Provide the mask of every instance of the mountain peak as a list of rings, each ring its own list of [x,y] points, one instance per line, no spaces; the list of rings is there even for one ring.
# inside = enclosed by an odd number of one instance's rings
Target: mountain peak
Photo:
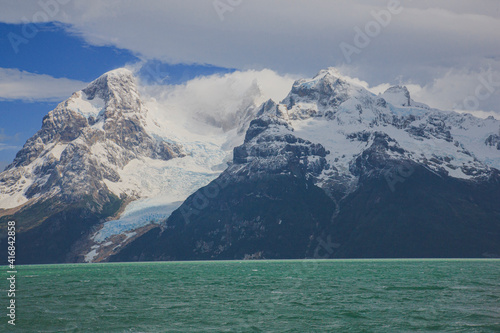
[[[348,84],[347,80],[345,79],[337,69],[333,67],[329,67],[329,68],[321,70],[311,79],[302,79],[295,82],[294,86],[296,85],[304,87],[310,89],[321,89],[321,87],[330,86],[335,85],[339,83],[342,85]]]
[[[103,100],[107,106],[111,106],[118,109],[127,110],[136,110],[140,109],[140,100],[134,76],[132,72],[125,68],[119,68],[106,73],[90,83],[86,88],[82,90],[87,100],[93,100],[97,97]]]
[[[342,79],[343,77],[339,70],[337,68],[333,67],[328,67],[328,68],[320,70],[313,78],[314,79],[320,79],[331,78]]]
[[[180,145],[171,140],[167,141],[151,135],[146,129],[147,120],[151,121],[139,95],[132,72],[123,68],[105,73],[89,84],[85,89],[76,92],[44,117],[41,129],[27,141],[12,163],[0,177],[0,206],[11,208],[24,204],[31,199],[44,200],[55,195],[65,202],[76,202],[86,196],[91,196],[96,203],[103,204],[107,202],[108,194],[138,196],[126,186],[122,190],[120,173],[130,161],[146,158],[163,161],[185,156]],[[18,182],[22,185],[10,186]],[[4,196],[4,190],[9,196]]]
[[[122,68],[118,68],[107,72],[100,76],[102,77],[106,76],[111,77],[133,76],[133,72],[128,69],[123,67]]]
[[[350,80],[342,76],[336,68],[331,67],[320,71],[311,79],[302,79],[295,81],[289,94],[282,102],[290,110],[297,105],[307,105],[312,106],[306,112],[308,117],[313,114],[319,114],[328,109],[335,108],[350,98],[356,96],[364,96],[370,93],[362,87],[351,83]],[[303,108],[299,106],[298,110]]]
[[[133,73],[129,70],[125,68],[117,68],[119,69],[112,70],[105,73],[90,83],[84,90],[90,90],[95,87],[102,88],[106,87],[112,89],[117,88],[121,84],[131,85],[135,86],[135,81]]]

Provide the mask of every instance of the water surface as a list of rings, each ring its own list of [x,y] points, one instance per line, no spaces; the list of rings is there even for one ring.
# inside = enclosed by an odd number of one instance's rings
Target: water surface
[[[18,266],[17,287],[17,324],[14,331],[3,319],[2,326],[8,332],[273,332],[500,332],[500,260],[299,260],[295,261],[237,261],[85,264]],[[2,292],[2,303],[7,304],[6,292]]]

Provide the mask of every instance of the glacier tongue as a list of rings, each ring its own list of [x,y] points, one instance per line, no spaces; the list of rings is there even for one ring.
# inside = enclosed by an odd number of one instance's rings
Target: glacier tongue
[[[140,228],[151,223],[159,223],[166,219],[176,209],[182,204],[182,201],[174,202],[166,204],[161,200],[152,199],[140,199],[128,205],[127,210],[119,219],[106,222],[100,230],[92,236],[92,240],[99,244],[101,244],[114,235],[120,235]],[[158,201],[162,201],[158,206],[154,204],[159,204]],[[102,244],[108,246],[112,244]],[[97,250],[99,247],[95,247]]]
[[[242,143],[246,128],[256,112],[256,101],[261,98],[260,92],[256,93],[254,87],[250,86],[247,98],[244,103],[233,105],[234,110],[224,110],[223,115],[230,119],[237,113],[241,119],[227,121],[222,118],[214,122],[211,118],[201,117],[199,113],[187,112],[168,102],[159,102],[153,98],[146,98],[140,102],[147,111],[143,113],[142,122],[147,133],[158,140],[174,143],[181,145],[185,156],[168,160],[154,159],[143,157],[131,160],[128,164],[117,170],[120,180],[116,181],[105,180],[106,186],[117,196],[124,194],[137,199],[128,205],[118,219],[105,223],[102,229],[96,232],[91,238],[97,243],[104,244],[112,237],[165,220],[189,195],[212,181],[224,170],[232,159],[233,147]]]

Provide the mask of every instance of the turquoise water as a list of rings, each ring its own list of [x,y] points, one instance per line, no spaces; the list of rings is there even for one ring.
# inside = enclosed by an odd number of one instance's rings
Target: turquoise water
[[[325,261],[270,261],[194,262],[93,264],[18,266],[16,328],[7,325],[5,313],[0,331],[13,332],[416,332],[500,332],[500,260],[329,260]],[[2,291],[2,309],[7,305],[6,291]]]

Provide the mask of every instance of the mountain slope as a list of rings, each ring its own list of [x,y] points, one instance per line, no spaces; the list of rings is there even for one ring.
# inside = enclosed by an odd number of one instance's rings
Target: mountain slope
[[[500,210],[497,203],[500,198],[500,152],[497,141],[500,122],[492,118],[479,119],[469,115],[437,110],[412,100],[407,88],[396,86],[377,96],[343,78],[333,69],[321,71],[315,78],[296,81],[287,97],[279,104],[269,101],[262,106],[247,130],[244,144],[234,149],[233,163],[213,182],[194,193],[161,225],[151,230],[124,248],[111,260],[150,260],[339,257],[467,257],[500,256]]]
[[[16,220],[19,240],[23,245],[18,250],[20,262],[63,262],[76,260],[75,243],[90,232],[94,226],[107,217],[116,213],[125,201],[134,198],[134,193],[117,193],[112,191],[111,185],[123,181],[119,170],[133,160],[144,158],[165,161],[185,156],[181,145],[154,138],[144,130],[147,111],[142,105],[131,71],[121,69],[107,73],[93,82],[85,89],[75,93],[67,100],[61,103],[44,117],[41,130],[29,139],[13,161],[0,176],[0,202],[2,221]]]
[[[132,74],[125,70],[118,70],[109,73],[94,81],[84,90],[76,93],[66,101],[60,104],[43,119],[42,129],[27,141],[12,163],[2,174],[0,205],[3,208],[11,208],[27,202],[31,199],[38,200],[59,195],[67,202],[79,201],[83,196],[90,196],[99,203],[106,201],[104,192],[109,192],[106,182],[117,182],[121,179],[116,169],[124,166],[134,159],[145,157],[160,160],[168,160],[185,155],[180,145],[155,139],[145,131],[144,126],[147,111],[143,107],[136,88]],[[14,183],[18,183],[18,187],[10,187]]]
[[[276,76],[270,71],[238,73],[195,80],[179,86],[142,86],[128,69],[117,69],[103,75],[61,103],[44,118],[41,130],[28,140],[13,162],[0,176],[0,230],[5,230],[7,220],[17,221],[18,240],[23,244],[18,251],[18,263],[87,262],[98,262],[119,251],[126,244],[149,230],[166,218],[191,194],[217,177],[231,160],[233,147],[242,143],[246,129],[267,94],[275,94],[277,90],[262,83],[263,79]],[[227,87],[229,92],[224,91],[218,95],[211,94]],[[194,91],[198,97],[194,104],[191,95]]]

